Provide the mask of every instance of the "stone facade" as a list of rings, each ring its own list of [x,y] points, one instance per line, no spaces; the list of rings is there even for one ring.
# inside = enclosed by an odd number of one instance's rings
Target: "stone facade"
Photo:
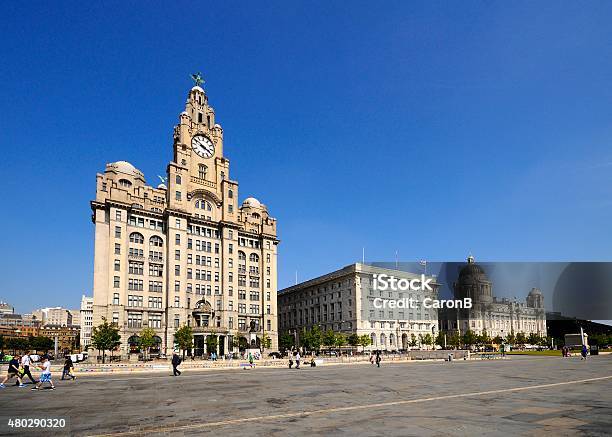
[[[96,199],[91,202],[95,235],[93,325],[97,326],[105,318],[119,327],[122,341],[121,350],[124,355],[137,350],[136,339],[143,327],[152,327],[159,336],[159,352],[169,354],[174,350],[174,331],[184,324],[193,326],[196,355],[206,352],[206,336],[218,336],[218,354],[233,351],[232,339],[238,336],[247,337],[252,322],[255,326],[257,343],[265,333],[272,341],[272,350],[277,348],[276,298],[277,284],[277,253],[276,220],[269,215],[267,207],[254,198],[248,198],[239,205],[238,183],[230,177],[230,163],[223,153],[223,128],[215,121],[215,113],[204,90],[197,85],[189,91],[185,108],[180,114],[173,133],[173,158],[168,165],[165,180],[156,187],[147,185],[143,174],[130,163],[123,161],[107,164],[105,172],[97,175]]]
[[[437,336],[438,320],[437,309],[420,307],[412,309],[378,309],[373,307],[374,298],[392,299],[396,300],[412,298],[419,303],[425,298],[437,299],[438,284],[433,284],[433,291],[381,291],[373,289],[373,274],[387,274],[400,278],[413,279],[419,277],[417,274],[356,263],[339,270],[279,291],[279,330],[294,335],[299,347],[299,338],[302,331],[317,324],[323,331],[329,329],[346,334],[368,335],[372,340],[372,345],[365,349],[395,350],[408,349],[413,338],[419,339],[428,334]]]
[[[93,298],[83,295],[82,298],[80,308],[80,343],[82,350],[86,350],[91,344],[91,337],[93,325]]]
[[[534,333],[546,337],[546,319],[543,293],[535,287],[529,292],[525,301],[511,300],[507,298],[499,299],[493,295],[493,284],[489,279],[483,267],[475,263],[474,257],[470,256],[467,260],[467,264],[460,270],[457,282],[453,284],[453,288],[455,299],[472,298],[473,308],[469,309],[445,309],[440,312],[440,329],[445,332],[465,333],[468,329],[478,334],[482,334],[485,329],[489,337],[499,336],[503,338],[510,334],[522,332],[528,335]]]

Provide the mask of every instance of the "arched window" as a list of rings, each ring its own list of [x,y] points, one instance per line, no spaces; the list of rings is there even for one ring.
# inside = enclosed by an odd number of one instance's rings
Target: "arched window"
[[[196,200],[195,205],[196,208],[201,209],[208,211],[212,211],[212,207],[211,203],[207,201],[202,199],[203,200]]]
[[[238,254],[238,259],[244,261],[246,261],[246,255],[243,251],[239,251]]]
[[[120,179],[119,181],[119,185],[123,187],[131,187],[132,183],[129,180],[125,179]]]
[[[179,184],[180,185],[182,181],[181,182],[181,177],[180,175],[176,175],[176,184]]]
[[[386,342],[386,336],[384,333],[380,335],[380,342],[382,346],[386,346],[387,345]]]
[[[199,164],[198,168],[199,178],[204,179],[206,178],[207,168],[207,166],[203,164]]]
[[[376,346],[377,344],[376,339],[377,341],[376,335],[375,333],[371,333],[371,342],[373,346]]]
[[[260,217],[261,216],[257,213],[252,213],[252,217],[256,219],[259,219]]]
[[[394,346],[395,342],[395,338],[394,334],[390,334],[389,338],[389,342],[390,346]]]
[[[149,244],[152,246],[159,247],[163,247],[163,241],[161,237],[157,236],[152,236],[149,241]]]
[[[233,190],[228,190],[228,198],[231,198],[229,199],[233,198]]]
[[[145,243],[144,242],[144,238],[143,235],[137,232],[134,232],[130,234],[129,239],[130,243],[141,244]]]
[[[259,262],[259,256],[257,254],[253,253],[251,253],[249,257],[249,260],[252,262]]]

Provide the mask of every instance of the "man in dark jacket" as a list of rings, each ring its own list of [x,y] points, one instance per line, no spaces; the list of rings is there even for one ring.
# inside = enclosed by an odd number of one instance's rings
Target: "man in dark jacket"
[[[181,374],[181,372],[176,368],[181,364],[181,360],[179,357],[176,353],[174,353],[171,361],[173,369],[173,376],[180,376]]]

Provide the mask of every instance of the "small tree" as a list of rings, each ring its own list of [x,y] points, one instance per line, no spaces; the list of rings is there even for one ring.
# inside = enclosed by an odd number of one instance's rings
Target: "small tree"
[[[191,350],[193,343],[193,331],[191,327],[186,324],[175,331],[174,338],[175,343],[177,344],[180,350],[182,350],[183,360],[185,359],[186,350]],[[235,342],[236,337],[234,337]]]
[[[337,333],[335,336],[335,346],[340,347],[345,346],[347,343],[347,338],[344,334],[340,333]]]
[[[279,347],[283,350],[288,350],[292,348],[295,344],[295,337],[287,332],[284,333],[279,336]]]
[[[508,344],[514,345],[516,341],[516,337],[514,333],[515,332],[511,332],[506,338]]]
[[[15,354],[19,351],[24,351],[28,349],[29,343],[27,338],[23,337],[16,337],[12,338],[7,339],[7,347],[8,349],[13,351],[13,354]]]
[[[503,342],[503,338],[501,336],[497,335],[492,340],[493,343],[497,345],[501,345]]]
[[[267,349],[271,348],[272,342],[271,338],[267,335],[269,334],[264,333],[261,338],[261,342],[260,342],[262,350],[262,356],[264,350]]]
[[[516,339],[515,340],[517,344],[521,347],[523,347],[527,342],[527,338],[525,334],[526,333],[520,332],[516,335]]]
[[[447,344],[455,348],[458,348],[460,344],[461,339],[459,333],[455,332],[451,333],[453,334],[448,335],[447,342]]]
[[[323,336],[323,345],[328,347],[331,352],[331,346],[332,348],[335,344],[336,340],[336,335],[334,331],[330,329],[328,329]]]
[[[348,344],[352,346],[352,347],[356,347],[360,345],[360,337],[356,333],[352,333],[354,334],[349,335],[347,339]]]
[[[411,338],[409,342],[409,346],[412,347],[416,347],[418,345],[418,341],[416,336],[413,332],[411,335]]]
[[[482,333],[481,334],[478,339],[478,343],[483,346],[490,344],[491,340],[486,329],[483,329]]]
[[[439,331],[435,339],[435,343],[442,348],[446,347],[445,342],[445,334],[441,331]]]
[[[155,345],[155,338],[156,334],[153,328],[149,327],[144,327],[140,333],[140,345],[143,350],[145,360],[149,354],[150,348]]]
[[[359,346],[360,344],[363,348],[364,351],[366,347],[372,344],[372,340],[370,336],[366,334],[362,334],[364,335],[359,336]]]
[[[214,351],[216,354],[218,343],[218,337],[214,335],[208,335],[206,339],[207,352],[210,354]]]
[[[36,337],[32,337],[30,343],[30,347],[38,351],[43,351],[46,353],[51,349],[53,349],[55,344],[54,340],[48,337],[44,336],[38,336]]]
[[[540,336],[536,333],[533,333],[533,332],[529,334],[528,339],[528,343],[532,345],[539,345],[541,340]]]
[[[96,327],[93,327],[91,340],[91,344],[97,349],[102,351],[102,362],[105,363],[105,351],[115,349],[121,342],[121,338],[119,334],[119,329],[112,324],[107,322],[106,318],[102,318],[103,323]]]
[[[464,346],[470,347],[475,344],[476,344],[477,338],[476,334],[472,331],[469,328],[464,334],[462,337],[461,342],[462,342]]]
[[[422,337],[422,344],[431,345],[432,345],[433,338],[431,334],[428,333],[423,336]]]

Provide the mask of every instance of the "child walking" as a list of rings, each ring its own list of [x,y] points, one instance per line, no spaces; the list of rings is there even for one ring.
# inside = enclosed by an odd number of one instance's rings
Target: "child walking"
[[[48,382],[51,386],[50,390],[54,390],[55,387],[51,378],[51,364],[47,356],[42,358],[42,365],[38,366],[42,371],[39,381],[35,387],[31,390],[39,390],[43,383]]]

